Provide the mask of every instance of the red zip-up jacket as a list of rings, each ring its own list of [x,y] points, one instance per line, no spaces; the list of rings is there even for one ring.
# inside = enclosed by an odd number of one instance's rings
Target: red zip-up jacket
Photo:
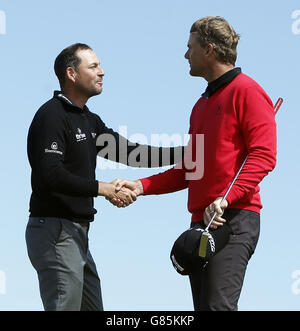
[[[203,214],[206,207],[218,197],[223,196],[247,155],[248,159],[242,171],[227,197],[229,208],[245,209],[259,213],[262,206],[259,191],[259,184],[268,173],[273,170],[276,164],[276,128],[275,115],[272,102],[264,90],[252,79],[246,75],[241,73],[230,82],[219,89],[209,98],[201,97],[194,106],[190,119],[190,137],[189,146],[192,153],[192,161],[197,160],[195,169],[191,171],[191,166],[187,167],[187,161],[190,157],[187,152],[183,166],[178,165],[171,169],[156,175],[141,179],[145,195],[169,193],[189,188],[188,203],[188,209],[192,216],[192,222],[198,222],[203,220]]]

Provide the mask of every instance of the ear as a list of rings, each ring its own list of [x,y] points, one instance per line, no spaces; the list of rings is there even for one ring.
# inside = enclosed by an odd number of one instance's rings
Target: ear
[[[208,43],[206,47],[206,54],[204,55],[212,55],[214,51],[214,47],[213,44],[209,43]]]
[[[66,72],[66,78],[74,83],[75,83],[76,77],[76,72],[74,68],[72,67],[67,67]]]

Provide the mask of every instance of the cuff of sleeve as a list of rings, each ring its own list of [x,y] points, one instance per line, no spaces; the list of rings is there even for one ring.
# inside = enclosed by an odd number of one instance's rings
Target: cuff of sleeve
[[[227,196],[226,199],[228,203],[228,205],[229,205],[236,201],[240,199],[241,197],[238,193],[234,186],[233,186]],[[222,192],[222,198],[225,195],[226,191],[224,192]]]
[[[142,194],[146,195],[148,194],[148,190],[150,185],[150,180],[146,178],[142,178],[144,179],[138,179],[141,181],[143,188],[144,193]]]
[[[91,183],[91,192],[93,197],[97,197],[98,195],[98,182],[96,179],[95,181]]]

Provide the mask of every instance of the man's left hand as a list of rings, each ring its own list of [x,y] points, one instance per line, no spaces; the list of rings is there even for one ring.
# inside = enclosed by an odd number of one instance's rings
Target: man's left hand
[[[204,222],[206,226],[208,225],[211,219],[215,212],[217,213],[210,227],[212,229],[216,229],[220,226],[224,226],[222,225],[227,221],[221,217],[223,215],[225,208],[229,207],[228,206],[228,203],[226,199],[223,201],[222,206],[221,203],[222,197],[218,197],[215,201],[210,204],[205,210],[204,215]]]

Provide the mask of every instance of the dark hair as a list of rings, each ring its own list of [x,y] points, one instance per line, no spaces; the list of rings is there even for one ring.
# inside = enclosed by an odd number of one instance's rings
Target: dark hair
[[[226,63],[235,64],[237,57],[237,45],[240,38],[240,35],[237,34],[229,23],[223,18],[219,16],[214,17],[210,16],[197,20],[192,26],[190,32],[196,32],[197,34],[198,40],[201,46],[204,47],[210,42],[214,47],[214,51],[218,59],[222,62]]]
[[[85,50],[90,49],[92,50],[88,45],[80,43],[76,43],[64,49],[57,57],[55,61],[54,66],[55,73],[58,78],[61,87],[63,87],[65,80],[66,74],[66,70],[68,67],[72,67],[76,70],[77,70],[79,65],[80,65],[81,59],[75,53],[79,50]]]

